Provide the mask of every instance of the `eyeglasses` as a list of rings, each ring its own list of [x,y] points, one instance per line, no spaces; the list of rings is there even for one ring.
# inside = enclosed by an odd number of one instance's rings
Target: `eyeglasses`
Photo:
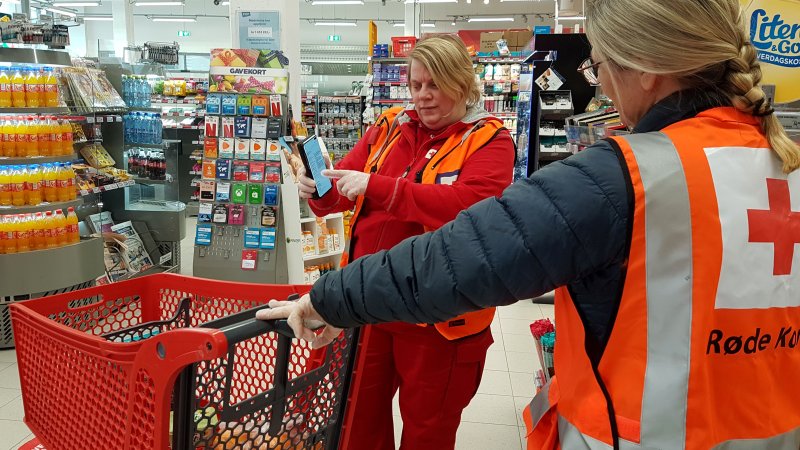
[[[599,80],[597,75],[596,68],[605,61],[596,62],[595,63],[591,57],[585,60],[581,63],[577,69],[578,72],[582,73],[584,77],[589,84],[593,86],[599,86],[600,84]]]

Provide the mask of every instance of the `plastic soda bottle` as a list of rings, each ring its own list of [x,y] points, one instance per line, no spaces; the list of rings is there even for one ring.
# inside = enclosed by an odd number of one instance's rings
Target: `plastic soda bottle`
[[[44,106],[49,107],[57,107],[59,103],[59,98],[58,83],[52,67],[46,67],[44,74],[43,85],[45,89],[45,102]]]
[[[26,172],[25,166],[14,166],[14,168],[11,176],[12,192],[12,206],[21,206],[25,205],[25,194]]]
[[[48,118],[45,116],[41,116],[37,123],[38,135],[38,148],[40,156],[53,156],[50,130],[51,126],[48,122]]]
[[[0,146],[0,155],[8,157],[16,157],[15,140],[15,136],[13,130],[13,124],[11,127],[11,132],[9,135],[9,122],[10,118],[4,115],[0,121]]]
[[[41,171],[41,167],[38,165],[31,165],[28,169],[28,180],[26,184],[27,203],[30,205],[38,205],[44,201],[42,184],[43,178]]]
[[[48,249],[56,248],[58,245],[57,231],[56,229],[57,225],[56,220],[54,216],[52,211],[47,211],[46,214],[44,224],[45,246]]]
[[[12,70],[13,74],[11,77],[11,90],[12,106],[16,108],[23,108],[26,106],[25,91],[25,79],[22,72],[19,67],[13,67]]]
[[[27,107],[36,108],[40,107],[40,89],[41,85],[40,83],[39,70],[31,68],[27,70],[27,73],[25,77],[25,98]]]
[[[4,167],[0,167],[0,206],[12,206],[12,188],[13,188],[11,180],[12,179],[11,172],[11,167],[8,166]]]
[[[15,142],[16,156],[21,157],[26,156],[27,152],[27,143],[26,141],[27,137],[26,132],[27,124],[24,117],[19,117],[14,124],[15,135],[16,137]]]
[[[57,246],[60,247],[67,244],[67,225],[66,218],[63,213],[61,209],[57,209],[54,213],[54,222],[56,234],[56,238]]]
[[[50,202],[54,202],[58,201],[57,188],[57,174],[56,169],[53,164],[43,164],[43,196],[45,201]]]
[[[37,71],[36,69],[38,80],[39,106],[43,108],[47,106],[47,97],[46,75],[44,67],[40,67]]]
[[[17,225],[16,229],[17,245],[17,249],[19,253],[30,251],[31,249],[30,227],[30,223],[24,215],[18,215],[16,221]]]
[[[77,186],[76,175],[70,163],[65,163],[64,166],[67,173],[66,177],[67,187],[67,194],[68,200],[75,200],[77,197]]]
[[[34,243],[33,248],[36,250],[46,249],[45,228],[45,224],[44,217],[42,212],[37,212],[34,217],[33,222],[32,228],[33,240]]]
[[[60,127],[59,127],[62,138],[61,147],[62,148],[61,155],[68,155],[73,153],[73,135],[72,128],[68,120],[64,119],[60,121]]]
[[[26,151],[25,156],[30,157],[37,156],[39,155],[38,146],[38,125],[32,116],[28,116],[26,119],[25,133]]]
[[[4,247],[5,245],[4,253],[9,254],[13,253],[17,253],[17,248],[16,231],[13,216],[3,216],[4,228],[4,234],[5,232]]]
[[[64,202],[69,200],[69,195],[67,191],[67,175],[65,167],[60,163],[55,163],[54,166],[56,174],[56,202]]]
[[[11,77],[9,76],[7,68],[3,67],[4,68],[0,68],[0,108],[8,108],[12,106],[11,89]]]
[[[69,207],[68,212],[66,218],[66,222],[67,242],[71,244],[76,243],[80,241],[79,228],[79,221],[77,216],[73,207]]]
[[[7,236],[7,227],[5,219],[5,216],[0,216],[0,254],[5,254],[6,250],[8,237]]]

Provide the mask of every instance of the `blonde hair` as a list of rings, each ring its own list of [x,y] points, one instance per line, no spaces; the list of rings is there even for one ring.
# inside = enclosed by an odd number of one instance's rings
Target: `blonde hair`
[[[480,101],[481,93],[476,82],[471,58],[464,44],[459,38],[449,35],[441,35],[427,38],[417,43],[409,56],[409,72],[412,64],[418,63],[423,65],[428,71],[436,84],[448,97],[457,101],[465,101],[468,106],[474,106]]]
[[[597,52],[617,66],[654,74],[673,76],[686,87],[705,90],[721,104],[728,104],[743,112],[760,117],[762,128],[772,149],[783,162],[783,170],[787,173],[800,168],[800,147],[789,138],[767,100],[760,86],[762,74],[756,50],[750,42],[739,0],[586,0],[587,36]]]

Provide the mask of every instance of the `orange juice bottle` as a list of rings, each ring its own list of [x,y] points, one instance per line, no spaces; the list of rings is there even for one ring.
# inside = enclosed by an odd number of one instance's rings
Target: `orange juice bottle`
[[[77,183],[76,176],[75,172],[70,163],[64,163],[65,168],[68,174],[66,178],[67,186],[67,196],[69,200],[75,200],[77,197]]]
[[[16,230],[17,244],[17,249],[19,253],[30,251],[31,249],[30,229],[30,225],[29,221],[26,216],[22,215],[17,215],[17,226]]]
[[[56,202],[58,198],[57,191],[57,173],[53,164],[43,164],[43,197],[46,202]]]
[[[66,218],[66,222],[67,242],[71,244],[76,243],[80,241],[79,228],[79,221],[77,216],[73,207],[69,207],[68,212]]]
[[[21,206],[25,205],[25,186],[27,174],[25,166],[15,166],[11,176],[12,192],[12,206]]]
[[[63,213],[61,209],[56,209],[53,215],[54,217],[54,226],[56,237],[57,246],[59,247],[63,246],[67,244],[67,225],[66,218]]]
[[[46,77],[45,68],[41,67],[37,69],[37,71],[39,90],[39,106],[45,108],[43,107],[47,107],[47,92]]]
[[[74,199],[78,193],[75,190],[75,174],[71,167],[64,163],[58,164],[57,181],[57,201],[64,202]]]
[[[27,152],[26,133],[27,124],[25,118],[21,116],[14,122],[15,140],[15,152],[17,157],[22,157],[26,156]]]
[[[12,70],[13,74],[11,77],[11,90],[12,106],[15,108],[23,108],[26,106],[25,91],[25,79],[20,67],[13,67]]]
[[[37,212],[34,217],[32,224],[32,231],[34,244],[33,248],[36,250],[41,250],[46,248],[45,227],[45,222],[44,217],[42,212]]]
[[[4,231],[6,236],[4,242],[5,248],[4,252],[7,254],[17,253],[17,248],[16,231],[13,216],[4,216],[3,220],[5,227]]]
[[[30,205],[37,205],[44,202],[42,185],[43,177],[41,171],[41,167],[38,165],[31,165],[28,169],[26,189],[27,199],[27,203]]]
[[[59,105],[58,90],[58,83],[53,71],[53,68],[47,67],[44,70],[43,86],[45,91],[45,102],[42,106],[51,107],[56,107]]]
[[[11,166],[0,167],[0,206],[12,206],[12,190],[13,188],[11,180]]]
[[[58,245],[58,240],[56,226],[57,226],[56,219],[53,215],[53,211],[47,211],[44,222],[45,247],[48,249],[56,248]]]
[[[62,148],[61,155],[68,155],[74,153],[73,144],[73,135],[72,128],[70,122],[66,119],[59,121],[60,125],[59,129],[62,137],[61,148]]]
[[[6,122],[8,118],[7,116],[2,116],[0,119],[0,156],[9,156],[8,154],[11,150],[7,142],[8,136],[6,126]]]
[[[33,116],[28,116],[26,119],[26,127],[25,131],[26,147],[27,148],[26,155],[28,157],[39,156],[38,143],[38,125]]]
[[[11,78],[8,72],[8,68],[4,67],[0,69],[0,108],[8,108],[12,106],[11,91]]]
[[[33,68],[28,69],[24,84],[25,88],[25,98],[27,107],[34,108],[40,107],[40,88],[41,84],[38,70]]]
[[[48,118],[45,116],[40,116],[37,124],[38,128],[38,148],[40,156],[54,156],[52,152],[52,148],[50,128],[51,126],[48,122]]]
[[[5,254],[6,252],[7,242],[8,238],[7,233],[7,225],[5,220],[5,216],[0,216],[0,254]]]

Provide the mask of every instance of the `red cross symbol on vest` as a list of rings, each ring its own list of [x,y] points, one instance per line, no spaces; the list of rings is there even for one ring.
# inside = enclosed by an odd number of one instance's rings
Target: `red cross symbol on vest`
[[[800,244],[800,211],[792,211],[788,180],[766,178],[769,202],[769,210],[748,209],[749,235],[749,242],[762,243],[772,243],[774,247],[774,262],[773,275],[791,275],[795,244]]]

